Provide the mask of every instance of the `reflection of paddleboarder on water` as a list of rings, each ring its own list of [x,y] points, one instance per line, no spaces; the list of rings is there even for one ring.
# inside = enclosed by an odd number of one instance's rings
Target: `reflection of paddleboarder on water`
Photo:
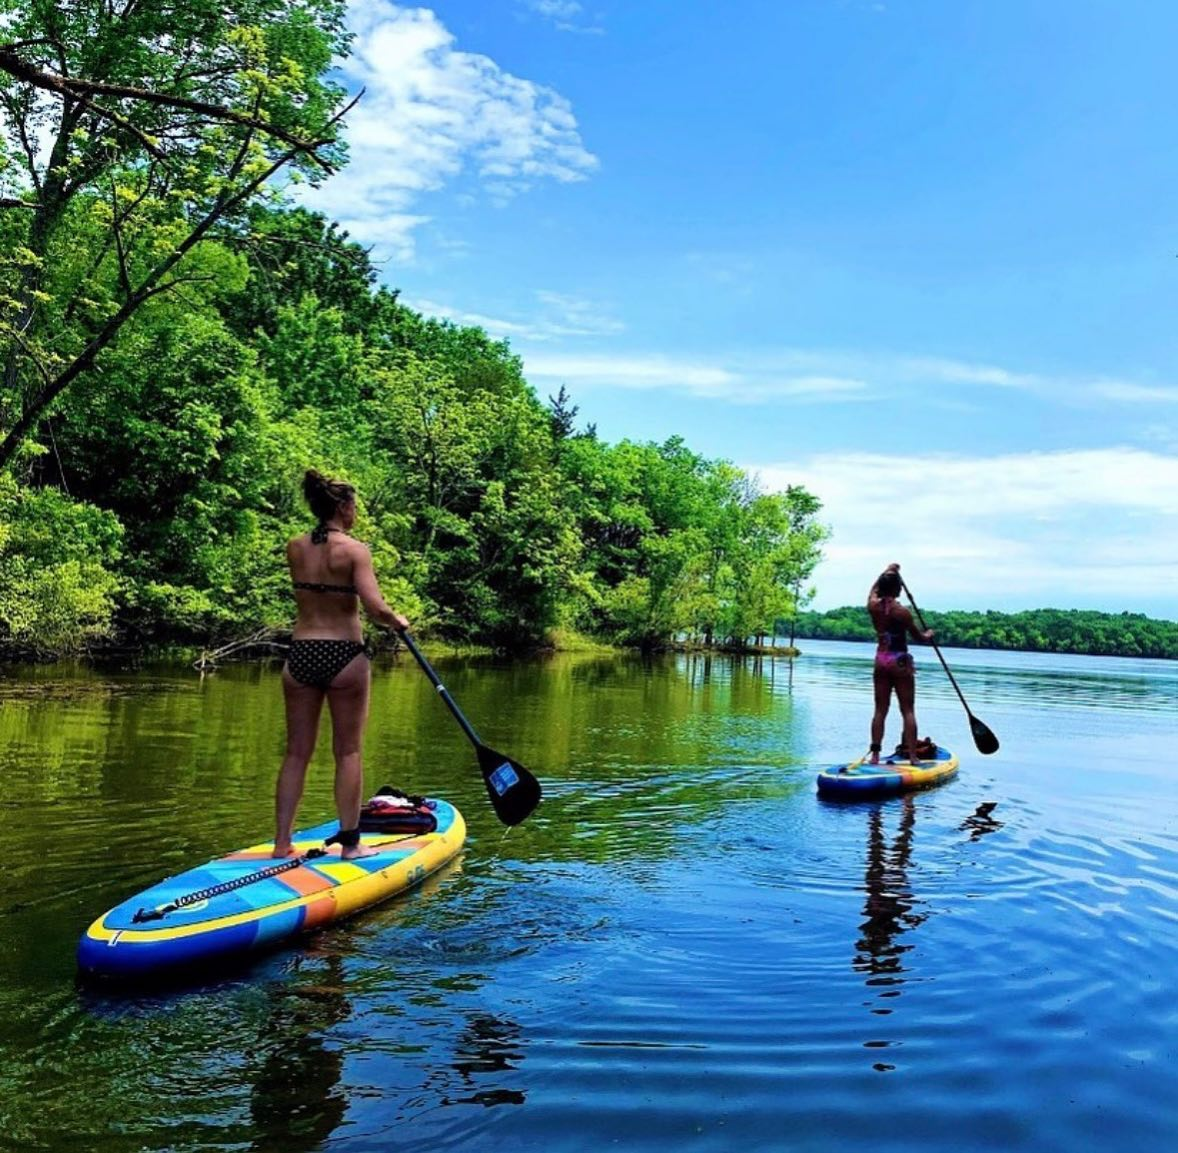
[[[917,748],[918,731],[915,713],[915,667],[907,645],[908,636],[918,641],[932,642],[934,631],[918,629],[909,610],[897,601],[902,588],[898,564],[892,563],[877,579],[870,590],[867,607],[876,630],[878,642],[873,671],[875,708],[871,725],[870,764],[878,764],[892,691],[895,692],[903,723],[902,745],[905,753],[914,764],[920,760]]]
[[[893,806],[881,804],[874,807],[869,815],[865,885],[866,899],[855,967],[874,976],[895,975],[903,971],[899,957],[912,946],[897,945],[896,939],[900,934],[921,924],[929,913],[913,913],[913,908],[921,903],[913,895],[908,879],[908,870],[911,864],[916,810],[913,795],[904,795],[899,802],[901,806],[898,829],[890,845],[884,829],[884,814]],[[961,831],[968,831],[971,842],[1001,828],[1003,823],[992,816],[997,802],[981,802],[959,827]]]
[[[261,1057],[251,1076],[250,1113],[254,1128],[253,1150],[281,1149],[288,1153],[318,1148],[340,1127],[347,1110],[347,1093],[342,1085],[344,1049],[327,1041],[330,1032],[351,1016],[351,1004],[344,990],[344,976],[339,957],[328,955],[324,959],[327,970],[322,981],[312,984],[291,980],[280,985],[272,996],[270,1013],[254,1045],[254,1057]]]
[[[968,830],[970,834],[970,841],[976,841],[988,833],[993,832],[1001,828],[1003,823],[992,816],[993,811],[996,807],[996,802],[981,802],[974,813],[965,819],[960,827],[964,831]]]
[[[912,913],[918,903],[913,896],[908,881],[907,871],[911,862],[916,805],[910,795],[901,799],[899,827],[890,845],[884,827],[884,805],[875,805],[868,818],[868,847],[865,877],[866,900],[854,968],[871,974],[871,984],[898,984],[903,968],[899,959],[911,946],[897,944],[896,939],[901,933],[918,925],[926,919],[928,913]]]

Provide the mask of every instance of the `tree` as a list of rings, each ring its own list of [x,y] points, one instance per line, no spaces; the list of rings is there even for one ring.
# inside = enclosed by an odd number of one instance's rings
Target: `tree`
[[[152,301],[205,279],[194,263],[195,250],[221,233],[232,235],[246,227],[246,210],[276,173],[288,168],[291,178],[319,179],[343,159],[336,132],[343,111],[341,89],[324,78],[335,54],[346,49],[343,0],[161,0],[62,5],[51,0],[0,0],[0,108],[4,132],[0,192],[5,248],[0,268],[0,467],[6,464],[63,392],[94,367],[122,329]]]
[[[573,404],[565,386],[562,385],[556,397],[549,395],[549,405],[551,428],[553,439],[558,442],[565,440],[572,436],[575,430],[575,419],[579,411],[579,407]]]
[[[420,561],[423,591],[433,603],[435,616],[447,634],[507,647],[533,642],[557,619],[560,602],[573,578],[580,549],[572,515],[559,501],[560,481],[552,469],[552,442],[547,415],[530,391],[505,388],[502,377],[493,388],[461,385],[444,361],[405,354],[398,363],[381,365],[379,355],[369,367],[375,393],[367,405],[374,453],[395,464],[373,503],[397,509],[411,526],[405,549]]]

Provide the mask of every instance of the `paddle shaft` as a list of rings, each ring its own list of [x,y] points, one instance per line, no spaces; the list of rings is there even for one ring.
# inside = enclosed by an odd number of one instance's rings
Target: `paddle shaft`
[[[439,695],[476,749],[482,748],[483,744],[476,731],[458,707],[439,677],[407,630],[402,630],[399,634],[406,646],[417,661],[437,691]]]
[[[935,641],[929,641],[934,649],[960,700],[968,716],[973,716],[957,683],[947,663]],[[928,631],[928,627],[919,608],[916,603],[907,585],[901,577],[901,585],[911,604],[923,629]]]

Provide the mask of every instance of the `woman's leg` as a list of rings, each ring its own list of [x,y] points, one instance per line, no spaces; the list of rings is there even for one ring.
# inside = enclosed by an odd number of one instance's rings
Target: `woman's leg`
[[[320,689],[299,682],[284,668],[282,675],[287,724],[287,745],[276,787],[276,830],[273,857],[286,857],[292,854],[291,839],[295,817],[303,791],[308,764],[315,747],[324,694]]]
[[[370,662],[366,654],[360,654],[347,665],[331,683],[327,695],[333,728],[333,748],[335,760],[335,796],[341,831],[358,828],[363,795],[362,743],[368,712],[370,681]],[[341,858],[348,859],[372,855],[378,850],[357,845],[341,847]]]
[[[886,670],[876,666],[873,670],[873,678],[875,709],[871,725],[871,743],[873,747],[869,763],[879,764],[878,748],[882,745],[886,719],[890,705],[892,680]]]
[[[915,676],[910,668],[906,674],[897,677],[895,683],[898,704],[903,717],[903,744],[910,761],[915,763],[920,760],[916,752],[918,730],[914,704],[915,690]]]

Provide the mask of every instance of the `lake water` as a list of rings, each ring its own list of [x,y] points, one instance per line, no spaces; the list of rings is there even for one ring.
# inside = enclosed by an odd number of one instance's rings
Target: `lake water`
[[[559,656],[539,662],[437,661],[450,690],[488,743],[524,762],[545,782],[546,800],[526,825],[504,831],[487,804],[471,747],[410,661],[376,667],[367,780],[447,797],[465,813],[471,834],[462,856],[418,891],[205,986],[118,997],[75,983],[75,941],[94,916],[154,880],[269,835],[272,788],[283,741],[280,685],[275,667],[235,666],[203,679],[183,666],[119,675],[59,668],[0,672],[0,822],[5,866],[0,894],[0,1145],[6,1149],[363,1151],[410,1147],[482,1150],[988,1150],[1169,1149],[1178,1130],[1178,777],[1174,771],[1178,663],[946,650],[970,708],[1003,742],[995,757],[976,754],[962,707],[931,652],[920,654],[919,729],[962,755],[958,779],[906,799],[839,805],[817,799],[815,769],[864,752],[871,705],[869,646],[805,640],[791,677],[788,662],[676,656],[654,660]],[[332,816],[329,742],[324,738],[301,812],[303,826]]]

